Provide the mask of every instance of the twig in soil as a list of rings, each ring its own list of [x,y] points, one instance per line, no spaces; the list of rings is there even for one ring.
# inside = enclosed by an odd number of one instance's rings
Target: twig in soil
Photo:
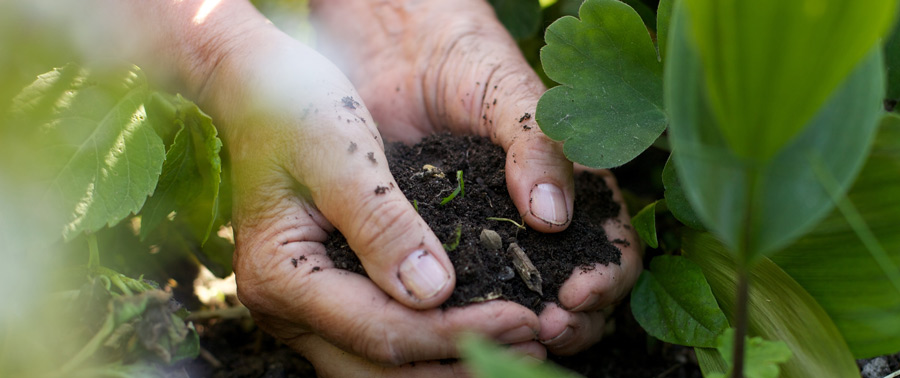
[[[208,363],[208,364],[215,369],[219,369],[223,366],[222,362],[217,359],[212,353],[205,349],[206,348],[201,347],[199,351],[199,357]]]
[[[657,376],[656,378],[663,378],[667,376],[677,370],[678,368],[682,366],[682,364],[676,364],[658,375]]]
[[[536,292],[541,296],[543,296],[542,289],[542,279],[538,270],[534,266],[530,259],[520,247],[515,243],[511,243],[508,249],[508,253],[512,254],[513,264],[522,279],[530,290]]]

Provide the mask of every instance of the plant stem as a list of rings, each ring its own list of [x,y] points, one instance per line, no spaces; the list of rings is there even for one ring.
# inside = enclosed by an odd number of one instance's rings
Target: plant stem
[[[741,262],[738,266],[737,300],[735,318],[735,327],[736,329],[733,350],[733,368],[731,378],[742,378],[743,374],[745,358],[745,340],[748,330],[748,312],[749,290],[749,277],[747,264]]]
[[[99,267],[100,263],[99,250],[96,235],[92,233],[87,235],[89,250],[89,257],[88,268],[93,269]]]

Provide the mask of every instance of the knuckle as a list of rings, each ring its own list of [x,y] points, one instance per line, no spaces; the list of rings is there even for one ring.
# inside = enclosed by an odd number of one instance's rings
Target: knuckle
[[[351,239],[356,242],[353,249],[362,257],[380,250],[387,246],[392,245],[400,239],[408,237],[411,230],[415,229],[419,222],[417,214],[410,212],[411,208],[404,198],[394,198],[365,201],[368,205],[362,207],[355,217],[355,223],[353,227],[356,231]]]

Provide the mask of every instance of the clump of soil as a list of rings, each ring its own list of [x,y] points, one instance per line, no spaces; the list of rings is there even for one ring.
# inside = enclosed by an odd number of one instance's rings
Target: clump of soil
[[[528,228],[522,229],[512,222],[493,220],[487,218],[505,218],[522,224],[522,220],[508,193],[505,178],[505,152],[485,138],[453,135],[432,135],[416,145],[390,144],[387,149],[388,163],[400,189],[417,208],[419,213],[445,245],[449,257],[455,267],[457,280],[455,291],[445,303],[445,307],[462,306],[472,302],[501,298],[517,302],[539,313],[547,302],[558,302],[558,289],[577,267],[587,270],[594,269],[595,264],[620,264],[621,251],[609,241],[602,227],[603,222],[617,215],[621,207],[612,200],[612,193],[601,178],[590,174],[579,175],[576,179],[575,211],[570,225],[565,231],[554,233],[541,233]],[[326,243],[328,254],[338,268],[364,274],[364,269],[342,235],[335,231]],[[541,277],[540,293],[529,288],[514,266],[513,255],[508,249],[511,243],[516,243],[528,256]],[[481,232],[486,229],[495,231],[503,241],[501,249],[490,249],[481,240]],[[440,204],[458,188],[457,171],[462,171],[464,185],[457,196],[445,204]],[[395,189],[379,187],[372,189],[377,193]]]

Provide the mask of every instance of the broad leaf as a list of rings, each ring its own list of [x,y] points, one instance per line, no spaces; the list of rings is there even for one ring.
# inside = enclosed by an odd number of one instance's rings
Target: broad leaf
[[[887,80],[886,85],[887,89],[886,98],[895,101],[900,100],[900,22],[894,26],[892,33],[885,39],[884,46],[884,55],[887,74]]]
[[[655,201],[638,212],[632,219],[632,224],[639,236],[645,243],[652,248],[658,248],[658,242],[655,222],[656,216],[656,208],[659,201]]]
[[[540,4],[538,0],[488,0],[493,7],[498,18],[514,38],[518,40],[530,37],[536,34],[540,27],[542,17]]]
[[[170,213],[177,210],[177,216],[186,222],[202,245],[208,238],[217,214],[218,207],[219,187],[221,180],[222,165],[219,155],[222,145],[210,118],[193,103],[178,95],[172,105],[175,109],[174,123],[179,126],[173,142],[168,149],[157,189],[147,202],[142,211],[141,238],[145,239]]]
[[[792,354],[787,345],[779,341],[771,341],[757,337],[745,339],[745,356],[743,374],[744,378],[778,378],[780,370],[778,365],[789,360]],[[735,341],[735,330],[731,327],[719,337],[717,350],[729,367],[733,365],[733,345]],[[705,376],[709,378],[725,378],[725,373],[715,373]]]
[[[824,0],[802,1],[766,0],[747,1],[731,0],[685,0],[691,19],[690,28],[682,30],[696,47],[703,70],[703,88],[718,129],[729,148],[739,157],[764,162],[772,158],[795,137],[799,136],[829,97],[877,46],[877,41],[888,32],[895,14],[896,0]]]
[[[703,224],[694,211],[685,195],[684,190],[680,184],[671,154],[664,167],[662,175],[662,181],[665,189],[664,195],[668,209],[673,215],[677,219],[684,224],[694,229],[703,231],[706,230]]]
[[[751,270],[748,308],[749,322],[749,336],[758,336],[768,340],[777,340],[785,342],[793,353],[794,357],[782,366],[782,377],[788,378],[801,377],[851,377],[859,374],[852,354],[837,328],[822,307],[796,282],[769,259],[761,258]],[[734,319],[736,298],[737,276],[733,259],[724,246],[710,234],[690,231],[685,234],[682,246],[684,256],[700,266],[720,306],[730,321]],[[708,365],[704,370],[715,369]]]
[[[647,30],[637,13],[627,5],[615,0],[588,0],[580,8],[580,20],[573,17],[562,17],[547,29],[545,36],[547,44],[541,51],[541,59],[545,72],[551,79],[562,84],[547,91],[541,98],[537,106],[536,119],[545,134],[555,140],[565,141],[564,152],[569,159],[591,167],[604,168],[619,166],[632,159],[651,145],[666,127],[666,116],[662,109],[662,68]]]
[[[529,378],[552,378],[579,377],[579,375],[563,369],[549,362],[541,363],[537,361],[528,362],[521,356],[493,344],[474,334],[465,334],[458,345],[465,363],[475,378],[504,378],[508,377]]]
[[[154,123],[162,121],[147,115],[144,106],[150,95],[144,76],[138,68],[98,74],[71,64],[40,76],[35,82],[20,93],[13,105],[18,114],[43,123],[35,133],[41,133],[40,144],[35,151],[32,163],[46,186],[45,199],[67,216],[62,235],[68,240],[83,232],[93,232],[107,225],[113,225],[141,208],[149,194],[153,193],[164,159],[164,144],[154,130]]]
[[[662,255],[652,259],[650,270],[642,273],[632,293],[631,305],[635,318],[644,329],[651,335],[666,342],[682,345],[704,347],[715,347],[717,338],[729,326],[725,316],[719,308],[707,282],[698,266],[683,257]]]
[[[783,251],[771,256],[773,260],[811,294],[831,316],[857,358],[867,358],[900,351],[900,294],[876,259],[868,251],[843,215],[836,209],[811,232]],[[900,224],[900,201],[896,198],[900,190],[900,117],[890,115],[885,117],[871,154],[855,183],[848,193],[848,199],[858,210],[880,244],[889,255],[894,269],[900,265],[900,235],[897,231]]]
[[[841,192],[846,190],[861,167],[882,114],[883,72],[878,49],[874,49],[852,73],[810,121],[808,126],[770,159],[764,162],[743,159],[729,146],[706,100],[713,96],[705,91],[703,69],[699,57],[685,38],[687,23],[684,7],[675,4],[666,73],[666,101],[671,117],[670,136],[679,180],[691,205],[701,220],[723,240],[730,249],[748,260],[784,247],[815,225],[834,206],[831,197],[824,189],[814,167],[821,166],[836,180]]]
[[[657,43],[660,59],[665,61],[666,53],[666,49],[672,10],[674,0],[660,0],[657,11]]]

